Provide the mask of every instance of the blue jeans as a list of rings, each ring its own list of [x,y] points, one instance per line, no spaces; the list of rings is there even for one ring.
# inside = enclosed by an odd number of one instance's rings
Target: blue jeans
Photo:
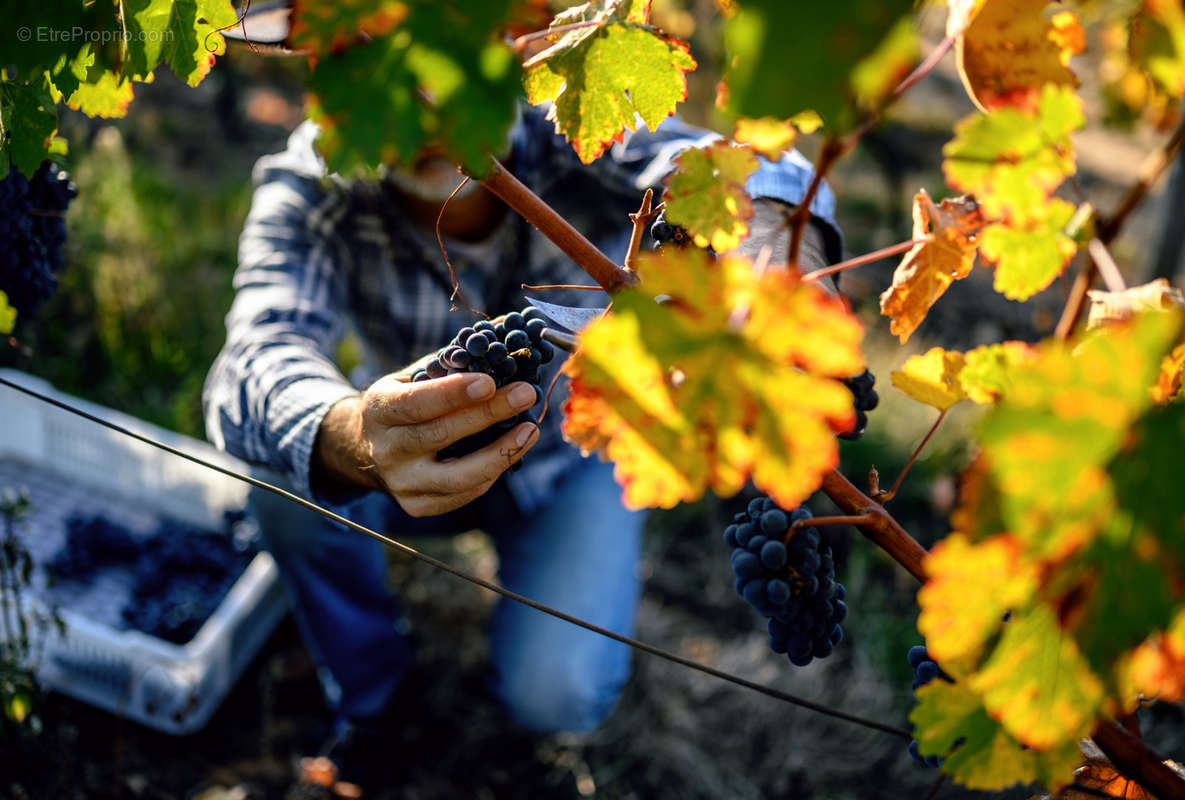
[[[562,480],[550,502],[528,516],[521,514],[502,481],[470,505],[437,517],[413,519],[387,498],[374,492],[349,507],[348,517],[395,538],[481,529],[491,535],[499,556],[499,579],[506,588],[622,634],[631,635],[639,596],[638,564],[643,514],[624,509],[609,465],[586,459]],[[414,659],[397,599],[388,591],[383,545],[364,535],[347,529],[269,493],[256,491],[251,496],[265,544],[276,560],[304,642],[318,664],[327,699],[339,716],[349,719],[374,715],[383,709]],[[631,656],[629,647],[502,597],[492,614],[490,651],[493,691],[516,721],[537,731],[582,731],[592,729],[609,713],[630,674]]]

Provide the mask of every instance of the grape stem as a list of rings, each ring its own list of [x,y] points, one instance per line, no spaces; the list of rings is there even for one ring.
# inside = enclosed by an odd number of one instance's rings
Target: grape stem
[[[633,270],[617,265],[545,202],[507,170],[498,160],[492,158],[490,163],[492,168],[488,175],[480,179],[482,185],[501,199],[522,216],[580,266],[606,291],[610,293],[638,283],[638,277]]]
[[[873,497],[883,505],[894,498],[903,480],[928,442],[945,418],[949,409],[943,409],[934,423],[913,452],[892,486],[887,492],[874,493]]]
[[[631,237],[627,253],[624,260],[625,267],[636,272],[636,262],[643,235],[648,228],[664,207],[661,202],[657,207],[652,207],[653,189],[647,187],[637,212],[628,215],[632,225]]]
[[[862,266],[902,253],[931,240],[930,236],[920,238],[898,243],[833,265],[806,273],[802,277],[802,283],[808,283],[813,282],[827,276]]]
[[[804,528],[831,525],[851,525],[859,527],[873,522],[872,516],[868,514],[845,516],[830,516],[807,518],[795,521],[789,527],[786,537],[787,542],[795,533]]]

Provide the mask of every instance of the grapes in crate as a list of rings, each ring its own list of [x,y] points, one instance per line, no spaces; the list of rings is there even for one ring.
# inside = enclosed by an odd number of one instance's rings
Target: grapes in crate
[[[540,367],[550,362],[555,354],[553,346],[541,337],[546,325],[545,316],[537,309],[530,307],[523,311],[509,313],[495,323],[485,320],[464,328],[422,369],[414,374],[412,380],[416,382],[430,380],[453,374],[479,372],[492,376],[498,389],[514,381],[526,381],[535,388],[537,405],[543,397],[540,381]],[[523,422],[537,420],[528,412],[524,411],[444,448],[438,453],[443,459],[466,455],[493,443],[508,430]],[[520,458],[510,469],[518,469],[522,463]]]
[[[778,507],[769,496],[752,500],[746,511],[738,514],[724,532],[724,541],[733,548],[731,559],[736,592],[768,620],[769,643],[774,652],[785,653],[795,666],[806,666],[812,659],[827,657],[843,638],[842,622],[847,612],[844,586],[835,581],[835,566],[830,547],[821,541],[817,528],[801,527],[791,535],[790,526],[795,522],[812,518],[809,509],[801,507],[789,513]]]

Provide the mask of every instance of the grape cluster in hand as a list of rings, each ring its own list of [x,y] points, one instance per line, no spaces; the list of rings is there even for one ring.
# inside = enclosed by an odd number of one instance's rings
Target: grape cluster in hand
[[[412,380],[418,382],[463,372],[470,373],[480,372],[492,376],[498,389],[516,380],[531,383],[536,390],[536,404],[542,400],[543,394],[540,385],[539,368],[552,360],[555,354],[553,346],[541,338],[546,325],[545,317],[537,308],[530,307],[521,312],[512,312],[495,323],[484,320],[465,328],[422,369],[414,374]],[[473,452],[492,443],[508,430],[523,422],[536,420],[529,412],[524,411],[508,419],[497,422],[482,432],[467,437],[441,450],[439,454],[442,458],[459,457]],[[521,459],[510,468],[519,469]]]
[[[789,513],[781,509],[767,496],[750,501],[747,511],[736,515],[724,533],[725,543],[734,548],[731,559],[737,593],[769,620],[770,647],[777,653],[785,653],[795,666],[806,666],[814,658],[827,657],[843,638],[842,622],[847,613],[844,587],[835,581],[834,560],[829,546],[821,543],[817,528],[801,528],[786,540],[791,523],[811,518],[811,511],[803,506]]]
[[[912,686],[914,691],[936,678],[940,678],[953,684],[953,679],[942,670],[935,661],[930,658],[925,647],[920,645],[909,648],[908,659],[910,666],[914,668],[915,676]],[[921,756],[916,739],[910,741],[909,752],[912,758],[920,765],[932,768],[938,768],[943,760],[937,756]]]
[[[874,388],[875,382],[875,376],[866,368],[861,374],[842,380],[843,384],[853,393],[853,403],[856,413],[857,419],[855,427],[851,431],[838,435],[843,439],[851,441],[859,439],[863,434],[868,422],[867,412],[876,408],[879,402],[879,397]]]
[[[14,167],[10,167],[7,175],[0,183],[0,291],[4,292],[10,305],[23,317],[32,315],[57,287],[56,273],[61,267],[61,251],[66,235],[64,212],[77,192],[65,173],[46,160],[29,180]]]

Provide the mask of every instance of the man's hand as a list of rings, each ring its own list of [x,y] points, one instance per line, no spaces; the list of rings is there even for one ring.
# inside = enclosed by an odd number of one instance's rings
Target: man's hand
[[[412,517],[434,516],[457,508],[484,494],[499,476],[537,442],[538,430],[533,423],[520,424],[486,447],[457,459],[439,460],[436,454],[442,448],[529,408],[536,400],[534,388],[525,382],[514,382],[496,391],[493,379],[483,374],[460,374],[410,384],[391,374],[375,382],[363,395],[344,399],[333,406],[322,421],[314,449],[312,482],[317,485],[360,487],[385,491]]]

